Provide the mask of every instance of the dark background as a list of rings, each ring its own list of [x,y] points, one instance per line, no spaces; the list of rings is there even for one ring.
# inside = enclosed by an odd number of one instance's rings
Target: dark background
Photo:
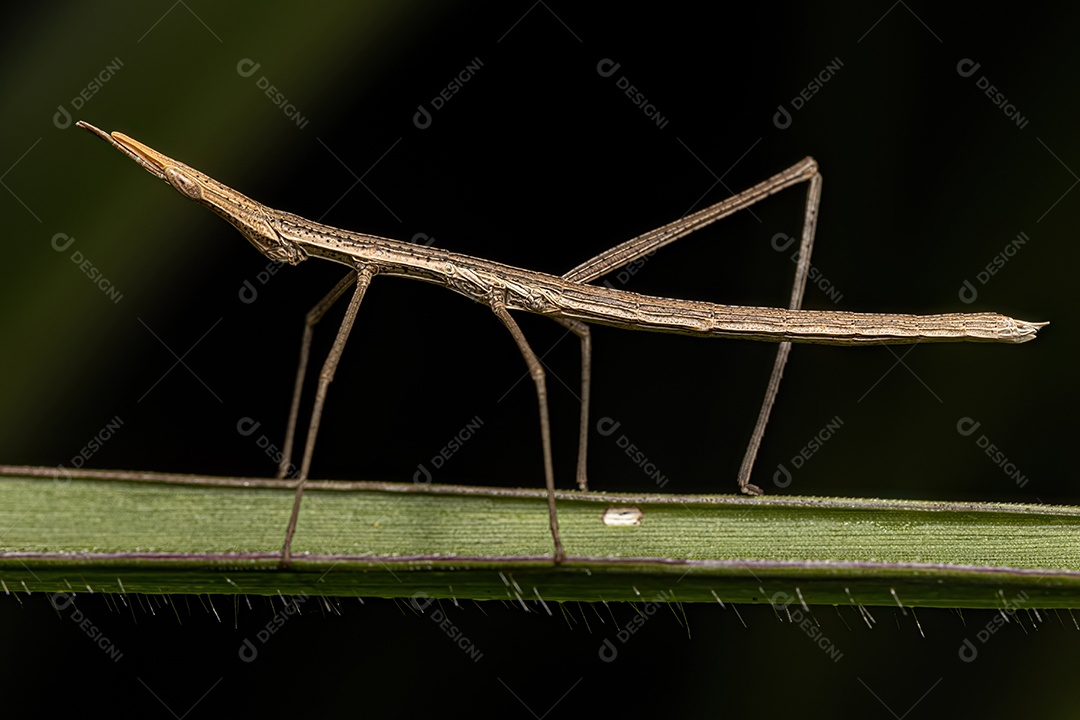
[[[0,158],[4,269],[0,293],[0,462],[67,466],[111,419],[123,425],[86,463],[88,467],[267,476],[275,465],[235,424],[249,416],[273,439],[282,435],[303,316],[344,271],[314,260],[258,281],[268,263],[231,228],[64,121],[66,115],[130,135],[268,204],[337,226],[403,239],[423,234],[440,247],[558,274],[616,243],[746,188],[811,153],[826,177],[814,263],[842,297],[837,302],[811,285],[806,308],[925,313],[991,310],[1053,324],[1027,346],[947,345],[890,348],[795,347],[759,461],[756,481],[770,491],[800,494],[1075,503],[1073,440],[1077,180],[1075,8],[991,10],[980,4],[887,3],[721,8],[668,2],[640,12],[623,4],[523,3],[209,3],[52,3],[8,17],[0,50],[4,95]],[[636,616],[633,606],[567,607],[553,616],[497,603],[442,608],[483,655],[475,664],[430,619],[390,601],[306,602],[248,665],[236,652],[284,607],[281,599],[196,598],[115,600],[79,595],[77,605],[123,654],[114,663],[44,596],[0,596],[0,687],[28,709],[69,708],[129,708],[140,717],[244,711],[546,715],[592,712],[839,712],[916,717],[963,711],[1050,713],[1073,705],[1077,624],[1069,613],[1022,611],[983,644],[975,638],[996,613],[873,608],[873,628],[850,608],[814,608],[814,618],[843,657],[833,663],[800,627],[766,607],[661,609],[624,645],[615,634]],[[406,481],[471,419],[484,425],[434,478],[438,482],[536,486],[543,484],[533,391],[517,348],[489,311],[437,287],[378,277],[365,300],[331,393],[312,476]],[[665,477],[668,492],[730,492],[770,368],[774,346],[595,329],[593,421],[611,417]],[[775,233],[799,234],[804,193],[798,188],[662,250],[624,286],[647,293],[742,304],[785,305],[794,265],[769,245]],[[523,316],[520,324],[549,367],[558,483],[573,485],[578,347],[551,321]],[[590,476],[595,489],[649,491],[656,484],[608,438],[593,433]],[[843,425],[781,491],[771,475],[837,417]],[[1028,481],[1021,487],[955,427],[969,416]],[[470,63],[481,67],[421,130],[412,119]],[[70,260],[77,250],[124,296],[114,304]],[[1022,231],[1029,241],[984,285],[977,276]],[[624,76],[666,120],[660,128],[616,86]],[[997,86],[1023,119],[1022,128],[978,88],[980,77]],[[276,87],[304,119],[302,129],[259,89],[260,77]],[[830,64],[840,69],[797,111],[791,101]],[[120,68],[82,103],[72,100],[117,60]],[[327,350],[340,311],[321,329],[315,356]],[[965,637],[979,646],[975,663],[958,659]],[[605,637],[620,649],[611,664],[598,658]],[[76,239],[63,253],[50,244],[57,232]],[[971,305],[958,297],[966,279],[979,291]],[[253,304],[238,299],[245,280],[259,290]],[[773,123],[781,104],[792,114],[786,130]],[[596,72],[604,58],[620,64],[611,78]],[[245,58],[260,65],[249,78],[236,71]],[[969,78],[956,69],[965,58],[980,64]]]

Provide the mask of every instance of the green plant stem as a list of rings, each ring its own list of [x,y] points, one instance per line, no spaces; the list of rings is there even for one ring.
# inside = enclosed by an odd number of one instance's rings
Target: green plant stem
[[[1080,607],[1080,507],[784,497],[692,496],[562,492],[558,498],[559,516],[569,561],[558,568],[552,562],[544,492],[533,490],[371,483],[309,482],[300,516],[291,571],[280,571],[277,562],[294,492],[290,481],[99,471],[67,474],[51,468],[0,467],[0,591],[268,594],[501,599],[541,606],[540,601],[682,601],[978,607]],[[612,507],[640,510],[638,526],[610,526],[603,518]]]

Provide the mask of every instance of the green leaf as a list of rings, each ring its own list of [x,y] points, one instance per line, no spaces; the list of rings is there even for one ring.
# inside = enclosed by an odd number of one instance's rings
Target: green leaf
[[[504,599],[541,606],[539,601],[682,601],[974,607],[1080,607],[1080,507],[789,497],[694,496],[559,492],[559,521],[569,561],[554,566],[544,492],[536,490],[380,483],[309,482],[293,547],[294,567],[281,571],[278,558],[295,491],[292,481],[93,471],[70,474],[53,468],[0,467],[0,590],[30,592],[222,593],[477,599]]]

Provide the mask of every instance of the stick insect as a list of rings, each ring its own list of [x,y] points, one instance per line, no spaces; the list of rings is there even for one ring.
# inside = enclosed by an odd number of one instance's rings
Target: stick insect
[[[779,342],[770,381],[736,481],[741,492],[755,496],[763,492],[749,480],[792,342],[846,345],[963,341],[1018,343],[1030,341],[1045,323],[1027,322],[992,313],[926,315],[878,314],[800,309],[808,274],[822,184],[816,162],[809,157],[744,192],[619,244],[558,277],[449,251],[331,227],[264,206],[200,172],[118,132],[108,133],[81,121],[77,125],[97,135],[183,195],[222,216],[270,260],[295,265],[312,256],[349,266],[349,272],[306,316],[278,478],[284,478],[291,463],[298,414],[314,327],[351,286],[355,286],[340,328],[321,369],[297,480],[295,498],[282,549],[281,567],[291,566],[291,546],[327,393],[365,293],[375,275],[402,276],[441,285],[488,307],[508,330],[524,358],[537,394],[550,528],[556,565],[566,560],[557,518],[545,371],[511,313],[518,310],[547,316],[578,337],[581,345],[581,398],[577,480],[580,490],[587,489],[586,463],[591,365],[590,323],[639,330]],[[650,296],[589,283],[768,196],[805,181],[809,184],[794,284],[788,308],[736,306]]]

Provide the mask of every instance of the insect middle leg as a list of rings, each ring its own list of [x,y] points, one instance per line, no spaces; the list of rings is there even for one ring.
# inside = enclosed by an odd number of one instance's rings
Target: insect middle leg
[[[355,270],[347,275],[321,300],[307,313],[301,342],[298,367],[283,446],[283,450],[276,477],[280,479],[287,477],[295,469],[291,461],[303,385],[308,363],[313,336],[314,328],[333,305],[357,280],[357,274]]]
[[[305,485],[308,476],[318,430],[330,382],[333,378],[356,317],[359,306],[373,277],[377,271],[372,265],[362,265],[342,281],[308,314],[301,351],[300,371],[294,396],[289,424],[290,430],[295,428],[295,415],[298,408],[299,392],[309,352],[313,325],[321,318],[337,298],[355,281],[356,286],[340,328],[321,370],[300,467],[294,502],[282,550],[281,567],[288,568],[291,563],[291,544],[296,528]],[[283,457],[283,467],[289,466]],[[287,454],[291,447],[291,441],[287,446]]]

